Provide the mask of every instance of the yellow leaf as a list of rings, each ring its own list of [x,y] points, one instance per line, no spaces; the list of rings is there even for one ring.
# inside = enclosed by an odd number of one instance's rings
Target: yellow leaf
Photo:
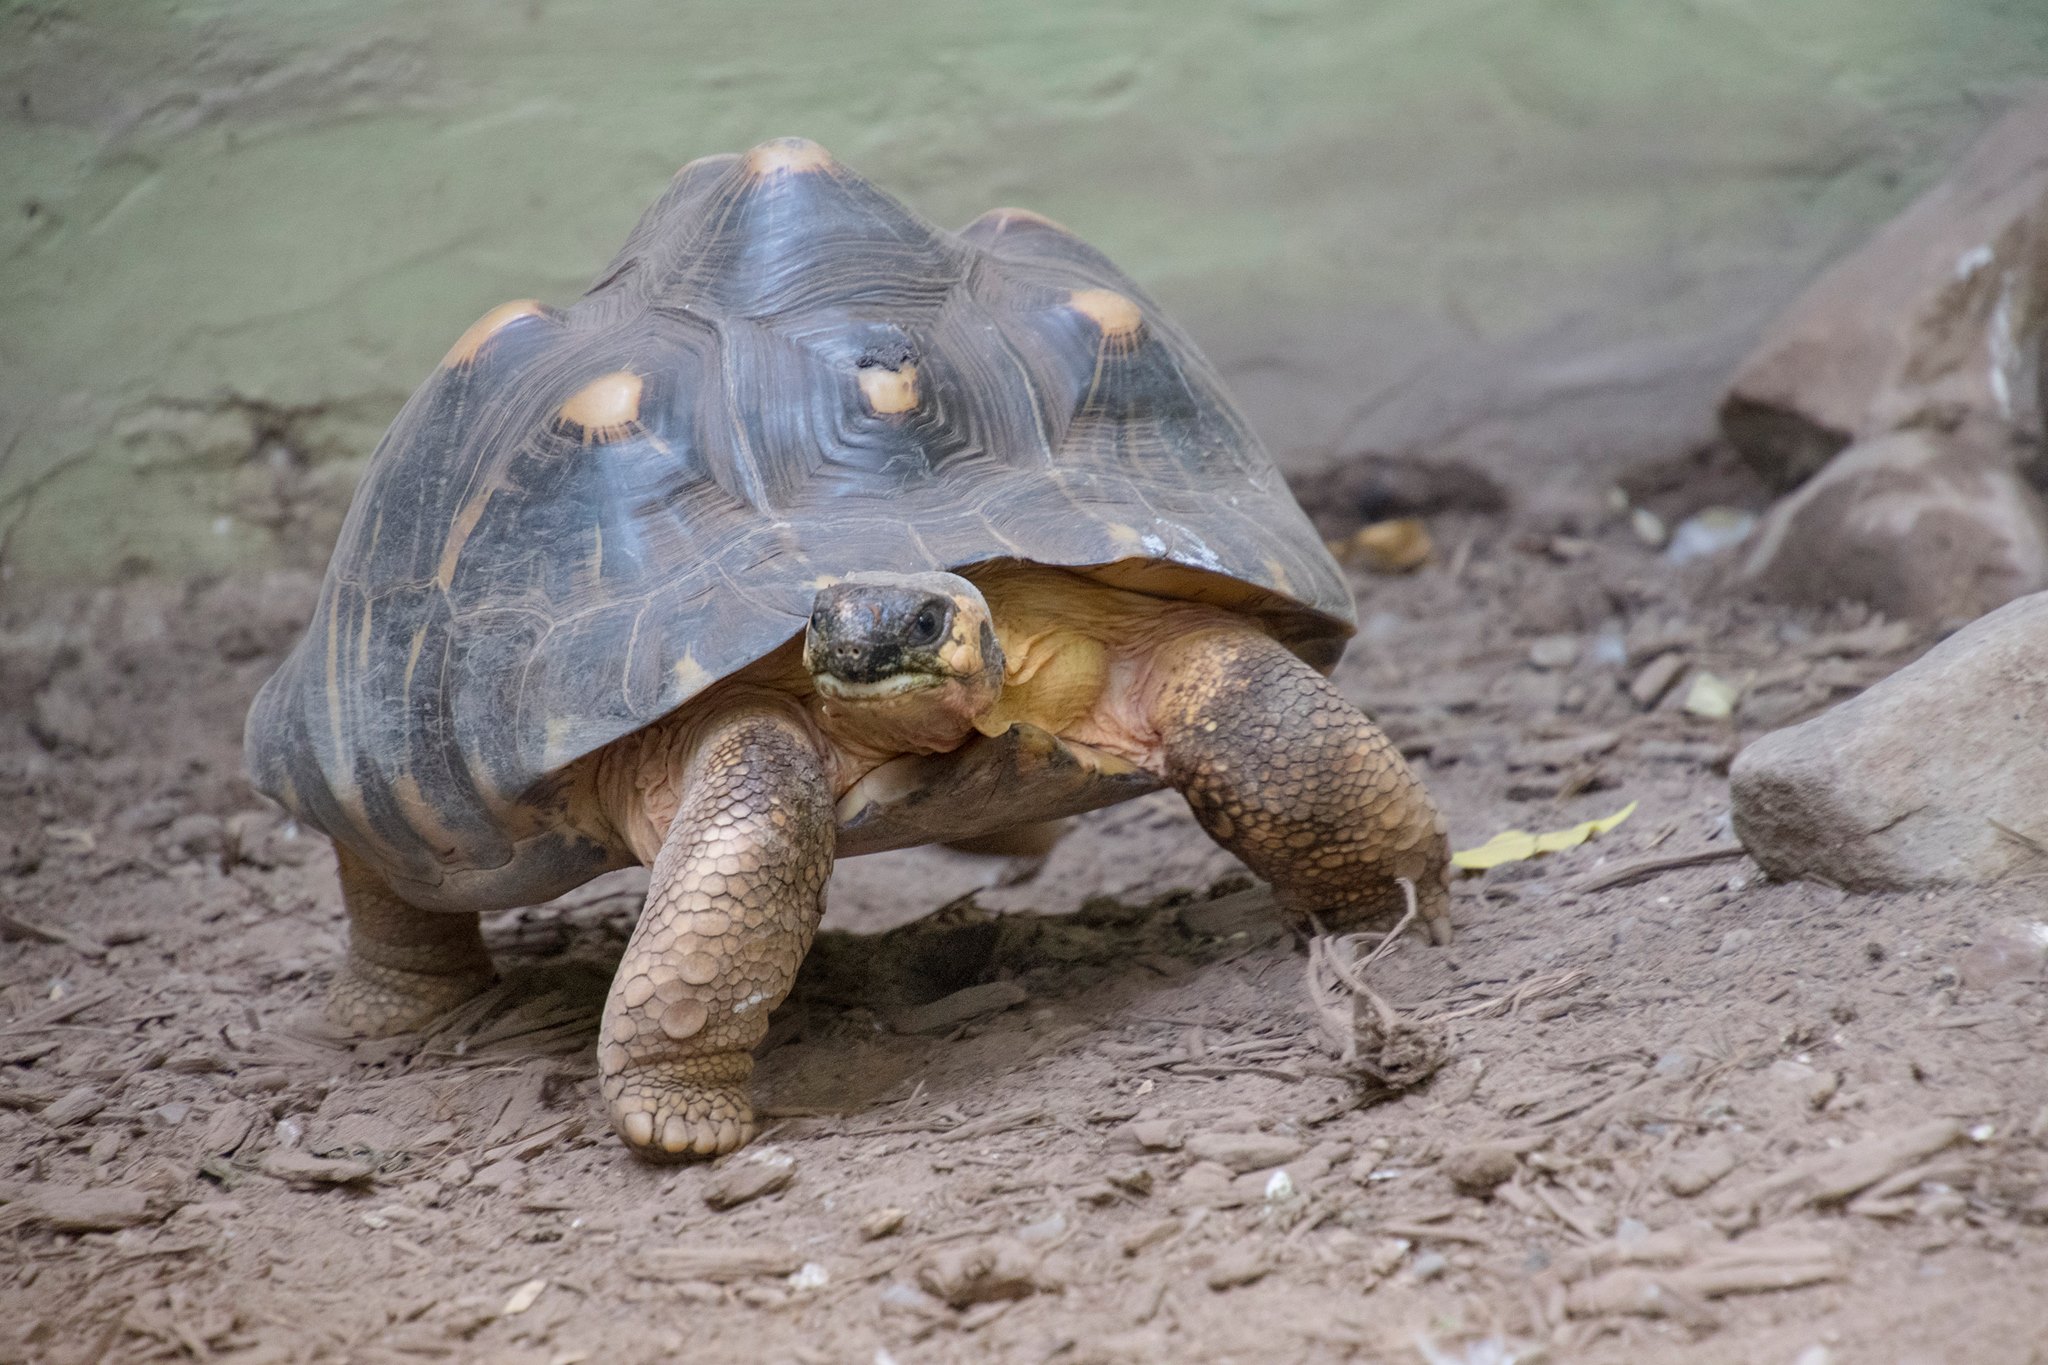
[[[1452,859],[1454,866],[1468,871],[1480,871],[1500,865],[1574,847],[1616,827],[1635,811],[1637,803],[1632,803],[1609,817],[1587,821],[1564,830],[1536,834],[1518,830],[1504,831],[1477,848],[1454,853]]]
[[[1732,715],[1740,695],[1740,688],[1707,671],[1702,670],[1694,673],[1684,704],[1684,710],[1691,714],[1710,719],[1725,719]]]

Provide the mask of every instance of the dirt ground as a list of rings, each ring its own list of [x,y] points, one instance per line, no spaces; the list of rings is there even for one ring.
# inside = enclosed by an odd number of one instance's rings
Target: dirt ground
[[[1437,559],[1409,577],[1359,577],[1364,630],[1337,676],[1414,757],[1466,848],[1505,828],[1553,829],[1637,804],[1623,825],[1584,847],[1461,880],[1451,948],[1406,935],[1364,973],[1397,1014],[1387,1037],[1354,992],[1324,990],[1342,1028],[1326,1030],[1307,984],[1311,957],[1169,794],[1082,818],[1042,862],[920,850],[843,864],[825,937],[761,1054],[766,1135],[719,1166],[657,1169],[628,1158],[603,1125],[593,1059],[599,1006],[639,901],[629,874],[487,924],[505,982],[426,1036],[348,1047],[309,1023],[343,934],[330,852],[268,813],[238,775],[241,713],[311,604],[307,575],[169,589],[143,583],[7,612],[0,633],[0,1361],[945,1362],[2048,1362],[2048,1002],[2029,935],[2048,934],[2048,879],[1972,891],[1866,896],[1766,881],[1731,843],[1725,764],[1743,739],[1837,701],[1912,658],[1932,637],[1851,613],[1797,614],[1723,599],[1707,566],[1671,567],[1615,522],[1578,537],[1513,533],[1498,518],[1456,513],[1436,518]],[[1748,686],[1732,722],[1685,712],[1691,668]],[[1679,660],[1670,691],[1642,706],[1628,688],[1661,657]],[[1354,1017],[1366,1020],[1364,1062],[1337,1055]]]

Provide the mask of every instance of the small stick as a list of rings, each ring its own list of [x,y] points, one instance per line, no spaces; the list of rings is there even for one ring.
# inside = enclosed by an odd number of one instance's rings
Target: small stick
[[[1592,893],[1634,883],[1664,872],[1743,856],[1748,851],[1739,845],[1723,848],[1707,849],[1644,859],[1596,875],[1582,882],[1577,889],[1580,893]]]

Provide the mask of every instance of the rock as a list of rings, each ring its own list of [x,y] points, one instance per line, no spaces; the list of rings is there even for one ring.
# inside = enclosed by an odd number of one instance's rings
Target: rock
[[[1578,661],[1582,648],[1579,636],[1572,634],[1554,634],[1540,637],[1531,642],[1528,654],[1529,663],[1538,670],[1551,671],[1569,669]]]
[[[2048,974],[2048,921],[2012,918],[1988,924],[1957,965],[1962,984],[1975,990],[1994,990],[2007,984],[2035,981]]]
[[[203,859],[218,857],[224,848],[226,836],[224,822],[218,817],[204,813],[192,813],[177,816],[161,834],[157,841],[166,854],[174,858]]]
[[[88,703],[74,691],[54,683],[35,694],[28,725],[31,733],[44,747],[52,751],[73,750],[97,756],[112,752],[111,740],[101,730]]]
[[[981,1303],[1023,1298],[1051,1286],[1041,1281],[1038,1255],[1013,1238],[994,1237],[962,1246],[945,1246],[934,1250],[919,1271],[917,1280],[922,1289],[958,1309]]]
[[[1711,1138],[1690,1150],[1669,1158],[1659,1173],[1662,1183],[1673,1193],[1682,1197],[1691,1197],[1702,1193],[1735,1169],[1738,1161],[1733,1151],[1717,1139]]]
[[[1188,1138],[1185,1145],[1187,1153],[1198,1160],[1215,1162],[1238,1174],[1285,1164],[1305,1152],[1305,1144],[1297,1140],[1268,1133],[1204,1132]]]
[[[2048,321],[2048,99],[2036,99],[2006,115],[1975,145],[1952,174],[1816,282],[1782,315],[1738,370],[1719,414],[1724,432],[1749,463],[1778,488],[1796,487],[1848,444],[1918,421],[1975,418],[2035,436],[2042,432],[2041,334]]]
[[[1262,1249],[1256,1246],[1241,1246],[1225,1250],[1207,1272],[1205,1281],[1210,1290],[1219,1292],[1253,1283],[1264,1277],[1272,1268]]]
[[[1917,661],[1855,697],[1804,723],[1763,736],[1738,754],[1730,773],[1734,829],[1757,862],[1776,878],[1815,877],[1855,891],[1992,882],[2022,870],[2048,871],[2048,750],[2040,741],[2048,729],[2048,592],[2013,602],[1956,633]]]
[[[1861,442],[1836,457],[1822,472],[1767,512],[1737,572],[1738,581],[1760,596],[1817,606],[1844,599],[1864,602],[1893,618],[1969,619],[2026,593],[2048,588],[2048,506],[1980,433],[1910,430]]]
[[[1185,1141],[1185,1127],[1179,1120],[1171,1119],[1133,1120],[1119,1130],[1116,1137],[1119,1146],[1126,1150],[1147,1151],[1173,1151],[1181,1149]]]
[[[903,1227],[906,1219],[906,1211],[892,1206],[878,1209],[863,1217],[858,1226],[859,1235],[863,1241],[874,1241],[893,1235]]]
[[[1481,1143],[1455,1149],[1443,1159],[1441,1170],[1461,1193],[1475,1197],[1489,1197],[1494,1189],[1513,1177],[1519,1167],[1518,1153],[1512,1145],[1504,1143]]]

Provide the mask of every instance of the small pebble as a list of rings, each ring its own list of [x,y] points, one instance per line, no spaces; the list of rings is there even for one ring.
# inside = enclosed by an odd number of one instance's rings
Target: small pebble
[[[1460,1192],[1472,1197],[1487,1197],[1497,1187],[1513,1177],[1519,1167],[1519,1158],[1513,1147],[1503,1143],[1480,1143],[1454,1150],[1444,1158],[1441,1169]]]
[[[1253,1283],[1264,1277],[1271,1269],[1262,1252],[1256,1247],[1240,1247],[1226,1250],[1208,1272],[1204,1280],[1210,1289],[1220,1292]]]
[[[859,1226],[860,1237],[865,1241],[875,1241],[892,1235],[903,1227],[907,1214],[902,1208],[887,1207],[875,1211],[864,1217]]]

